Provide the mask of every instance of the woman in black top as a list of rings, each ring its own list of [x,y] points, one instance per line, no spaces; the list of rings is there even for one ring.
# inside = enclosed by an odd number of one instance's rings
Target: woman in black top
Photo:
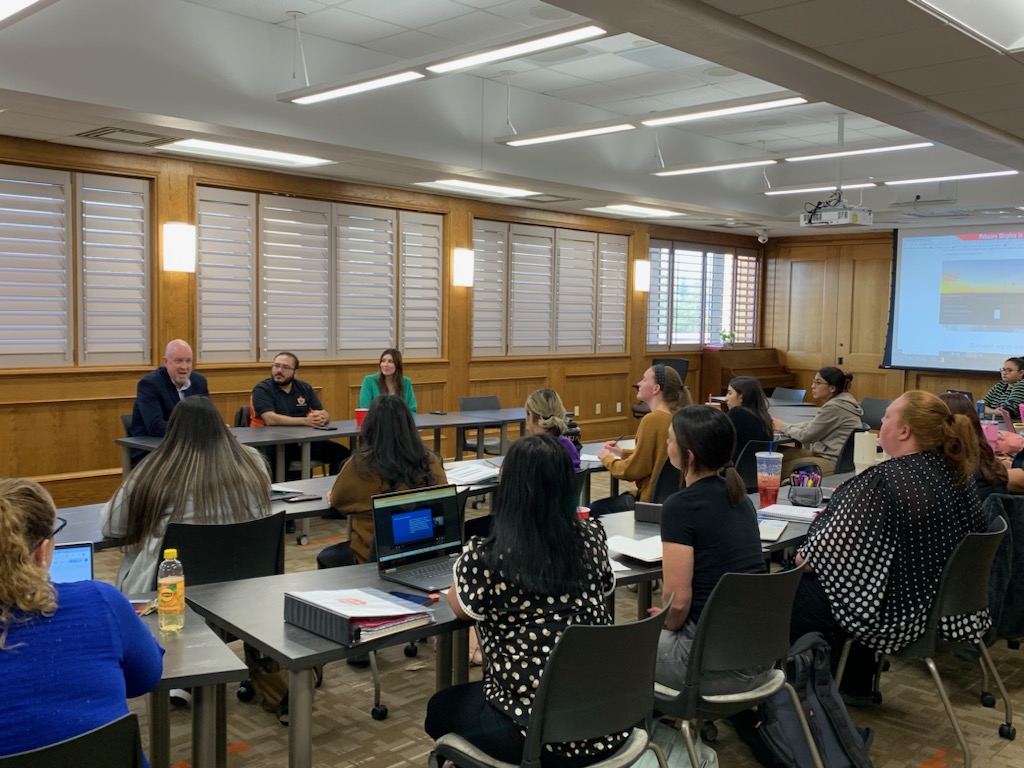
[[[740,376],[732,379],[729,383],[726,395],[727,415],[736,430],[736,445],[732,458],[734,462],[738,460],[740,454],[748,441],[772,441],[774,431],[771,418],[768,412],[767,399],[758,380],[748,376]]]

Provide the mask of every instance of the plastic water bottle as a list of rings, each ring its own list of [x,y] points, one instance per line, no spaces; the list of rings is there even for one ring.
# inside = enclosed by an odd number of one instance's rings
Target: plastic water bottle
[[[185,597],[185,586],[182,563],[177,559],[177,549],[164,549],[164,559],[159,565],[157,582],[158,598],[158,622],[160,631],[171,632],[180,631],[184,625]]]

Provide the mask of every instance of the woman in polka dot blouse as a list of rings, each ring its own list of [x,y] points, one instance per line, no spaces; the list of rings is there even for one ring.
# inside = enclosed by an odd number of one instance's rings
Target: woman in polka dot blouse
[[[535,693],[548,658],[564,629],[571,624],[611,624],[605,598],[615,588],[603,527],[595,520],[578,520],[576,514],[577,495],[572,462],[567,451],[550,435],[533,435],[514,442],[503,463],[501,482],[494,496],[492,530],[487,539],[472,538],[454,567],[454,584],[446,596],[453,611],[463,619],[474,621],[486,662],[482,681],[449,687],[435,694],[428,705],[424,730],[434,739],[455,732],[498,760],[519,765]],[[589,741],[547,744],[544,767],[577,768],[605,759],[626,741],[627,732]]]
[[[943,569],[951,553],[967,533],[985,529],[973,477],[978,464],[978,442],[967,418],[953,414],[935,394],[911,390],[894,401],[885,411],[878,442],[892,459],[872,467],[839,487],[798,551],[797,560],[808,572],[801,582],[794,607],[792,629],[793,640],[808,631],[822,631],[832,641],[834,662],[847,634],[856,638],[843,679],[844,692],[857,697],[869,694],[874,666],[872,651],[891,652],[905,647],[922,635]],[[955,640],[989,624],[987,611],[982,615],[964,617],[943,627],[943,634]]]

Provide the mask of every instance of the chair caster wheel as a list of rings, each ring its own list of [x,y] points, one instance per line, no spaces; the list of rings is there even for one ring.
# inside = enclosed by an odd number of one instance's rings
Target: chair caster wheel
[[[995,706],[996,702],[994,695],[987,691],[983,691],[980,696],[980,701],[983,706],[987,708],[992,708]]]
[[[713,721],[705,721],[702,725],[700,731],[700,735],[703,742],[708,743],[716,741],[718,737],[718,729]]]
[[[255,697],[255,691],[252,686],[251,681],[247,680],[242,682],[237,690],[236,695],[239,700],[246,703],[252,702]]]
[[[881,705],[883,701],[883,697],[881,691],[872,691],[870,695],[872,704],[877,705]]]
[[[308,535],[301,534],[296,537],[296,541],[298,545],[303,546],[307,545],[309,543],[309,539]]]
[[[388,709],[386,705],[382,704],[376,704],[371,710],[371,715],[374,720],[378,721],[382,721],[388,717]]]
[[[1016,728],[1011,724],[1005,723],[999,726],[999,735],[1000,737],[1011,741],[1015,739],[1016,733]]]
[[[404,648],[404,655],[409,658],[415,658],[418,654],[418,648],[414,642],[409,642]]]

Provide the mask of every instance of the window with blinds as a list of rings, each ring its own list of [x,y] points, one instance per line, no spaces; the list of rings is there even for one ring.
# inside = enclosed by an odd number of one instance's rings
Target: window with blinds
[[[757,294],[759,278],[759,257],[752,251],[718,252],[696,244],[657,240],[650,242],[651,288],[648,300],[647,349],[665,351],[699,347],[705,344],[721,344],[723,333],[734,333],[734,343],[752,343],[756,341]]]
[[[475,257],[472,318],[473,355],[520,355],[575,354],[594,352],[621,352],[625,350],[627,262],[628,238],[566,229],[477,220],[473,230]]]
[[[303,359],[374,357],[385,348],[398,347],[409,357],[439,357],[441,353],[443,281],[443,216],[439,215],[200,187],[197,191],[201,350],[215,360],[245,360],[268,359],[281,350],[295,351]]]
[[[0,165],[0,367],[132,364],[149,362],[149,312],[149,181],[129,178]]]

